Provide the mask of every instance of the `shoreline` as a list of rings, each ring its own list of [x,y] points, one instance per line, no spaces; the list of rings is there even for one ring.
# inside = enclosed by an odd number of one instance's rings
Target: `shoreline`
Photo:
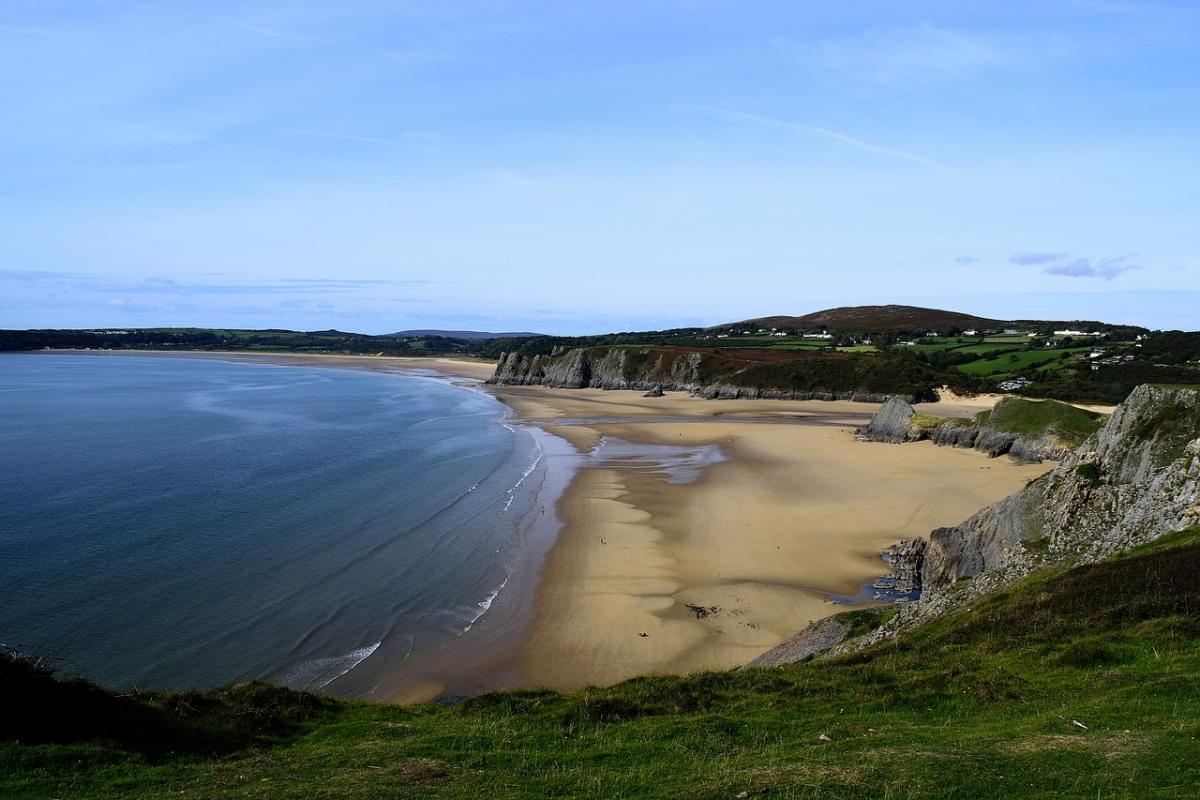
[[[511,578],[472,627],[457,639],[414,656],[377,685],[377,698],[407,704],[507,688],[538,687],[568,690],[649,674],[674,674],[741,666],[813,621],[840,611],[831,596],[854,596],[862,585],[887,571],[878,553],[885,546],[962,520],[1054,466],[1021,464],[930,443],[895,445],[856,442],[853,434],[880,406],[849,401],[707,400],[676,392],[652,399],[638,391],[482,385],[494,365],[460,359],[204,351],[59,351],[55,353],[207,358],[296,366],[335,367],[470,379],[461,387],[488,394],[510,410],[497,422],[527,428],[546,452]],[[991,398],[947,398],[918,410],[947,417],[980,410]],[[702,449],[719,454],[692,470],[687,480],[671,480],[671,460]]]
[[[521,428],[537,445],[541,455],[528,474],[517,483],[510,504],[518,517],[516,556],[503,583],[480,606],[480,614],[456,637],[398,657],[394,648],[374,646],[371,653],[319,689],[335,695],[384,702],[423,703],[447,695],[469,695],[520,684],[517,648],[528,622],[542,555],[552,546],[559,527],[554,512],[557,498],[573,474],[570,464],[549,466],[564,455],[572,459],[575,453],[565,442],[519,422],[509,407],[479,389],[483,379],[493,373],[491,363],[443,358],[412,358],[315,354],[244,353],[235,351],[91,350],[29,351],[39,355],[189,359],[216,362],[366,371],[440,383],[486,396],[495,407],[494,425]],[[279,663],[274,669],[278,672],[289,665]]]
[[[424,370],[441,373],[446,376],[484,380],[494,374],[495,362],[447,356],[382,356],[324,353],[258,352],[232,350],[165,350],[157,349],[97,350],[64,348],[48,350],[10,351],[10,355],[41,354],[112,356],[129,356],[228,359],[288,366],[308,365],[312,366],[349,368],[385,372]]]

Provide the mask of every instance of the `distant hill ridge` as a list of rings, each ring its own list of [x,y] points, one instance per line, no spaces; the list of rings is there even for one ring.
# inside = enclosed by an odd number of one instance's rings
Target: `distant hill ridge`
[[[514,338],[537,337],[545,334],[530,332],[496,332],[461,330],[413,329],[383,335],[387,337],[415,337],[438,336],[446,338],[469,340],[480,340],[506,338]]]
[[[1049,327],[1103,330],[1116,328],[1143,330],[1134,326],[1113,325],[1096,321],[1006,320],[993,319],[952,311],[904,305],[866,305],[831,308],[799,316],[779,315],[766,316],[714,326],[713,329],[766,328],[801,330],[824,330],[834,334],[886,333],[963,330],[1043,329]]]
[[[845,306],[823,310],[800,316],[774,315],[729,324],[764,327],[804,329],[819,328],[848,333],[903,331],[919,329],[939,330],[957,327],[962,329],[977,328],[997,328],[1008,324],[1003,321],[943,310],[901,305]]]

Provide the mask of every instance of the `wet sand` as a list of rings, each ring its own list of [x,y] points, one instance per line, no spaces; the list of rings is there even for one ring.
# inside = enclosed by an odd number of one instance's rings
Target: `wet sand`
[[[889,445],[855,441],[852,428],[868,419],[878,406],[851,402],[709,401],[673,393],[661,398],[644,398],[640,392],[499,387],[491,390],[524,420],[568,440],[583,453],[614,439],[641,445],[716,446],[725,457],[691,483],[669,483],[664,471],[613,461],[584,462],[557,506],[564,526],[545,562],[520,660],[524,683],[562,689],[614,682],[637,675],[728,668],[743,664],[812,621],[844,609],[829,601],[829,593],[851,594],[886,570],[878,551],[901,538],[927,535],[933,528],[959,523],[977,510],[1016,491],[1053,465],[1027,465],[931,444]]]

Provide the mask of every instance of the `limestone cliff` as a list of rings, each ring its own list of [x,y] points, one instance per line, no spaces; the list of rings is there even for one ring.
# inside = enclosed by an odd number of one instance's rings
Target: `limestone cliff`
[[[657,346],[637,347],[617,346],[580,348],[533,355],[517,352],[502,354],[490,383],[509,385],[542,385],[560,388],[586,388],[684,391],[712,399],[765,399],[885,401],[896,395],[908,401],[934,399],[938,376],[910,360],[885,354],[862,355],[833,352],[797,352],[714,348],[696,349]]]
[[[883,404],[867,425],[857,431],[859,437],[865,440],[878,442],[899,443],[920,440],[919,431],[914,425],[915,410],[911,403],[902,398],[896,397],[890,399]]]
[[[896,613],[870,633],[838,644],[835,633],[845,634],[841,628],[811,627],[763,657],[759,663],[772,664],[825,652],[849,653],[960,607],[975,598],[1015,582],[1041,566],[1066,561],[1088,564],[1169,533],[1200,525],[1200,389],[1144,385],[1137,388],[1106,422],[1048,474],[1030,483],[1025,489],[978,512],[960,525],[933,531],[923,549],[906,542],[903,548],[905,570],[919,570],[922,596],[915,602],[898,605]],[[913,413],[899,402],[887,403],[872,434],[892,442],[902,435]]]
[[[1090,563],[1171,532],[1200,525],[1200,389],[1145,385],[1138,387],[1101,428],[1046,475],[1033,482],[1022,491],[984,509],[957,526],[932,531],[921,568],[924,595],[863,641],[874,641],[939,614],[969,599],[1013,582],[1042,565],[1071,559],[1075,563]]]

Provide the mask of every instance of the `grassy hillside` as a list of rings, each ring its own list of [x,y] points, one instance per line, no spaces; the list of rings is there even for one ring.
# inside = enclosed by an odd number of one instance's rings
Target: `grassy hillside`
[[[203,694],[116,697],[82,684],[55,684],[40,670],[10,659],[0,672],[5,713],[0,733],[0,796],[8,798],[375,798],[379,797],[810,798],[1192,798],[1200,781],[1200,639],[1200,531],[1191,531],[1116,560],[1071,571],[1056,567],[905,636],[853,656],[774,669],[633,680],[611,688],[562,695],[542,690],[492,694],[452,707],[405,708],[318,700],[308,695],[255,685]]]
[[[992,410],[983,412],[977,418],[980,423],[1002,431],[1032,437],[1047,435],[1055,437],[1064,444],[1074,447],[1080,444],[1101,426],[1102,415],[1053,400],[1034,401],[1017,398],[1003,398]]]

